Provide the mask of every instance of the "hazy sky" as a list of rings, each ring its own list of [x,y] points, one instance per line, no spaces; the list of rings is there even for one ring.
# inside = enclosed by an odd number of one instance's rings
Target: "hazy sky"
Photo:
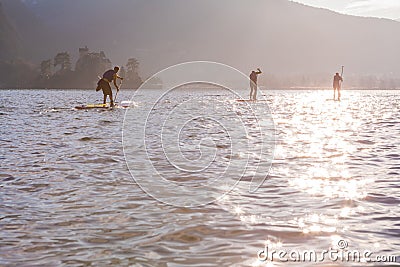
[[[400,0],[292,0],[295,2],[303,3],[309,5],[317,7],[327,8],[341,13],[360,16],[369,16],[386,18],[398,20],[400,19]]]

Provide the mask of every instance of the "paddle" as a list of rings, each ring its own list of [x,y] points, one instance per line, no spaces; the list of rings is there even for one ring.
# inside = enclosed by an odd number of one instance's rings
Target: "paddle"
[[[343,79],[344,66],[342,66],[341,76]]]
[[[117,100],[116,102],[118,94],[118,93],[122,86],[122,82],[123,83],[121,79],[120,82],[119,89],[117,91],[114,101],[114,103],[117,103]]]
[[[340,77],[342,78],[342,82],[341,80],[340,85],[338,91],[338,100],[340,101],[341,94],[340,91],[342,88],[341,89],[343,82],[343,78],[344,66],[342,66],[341,76]]]

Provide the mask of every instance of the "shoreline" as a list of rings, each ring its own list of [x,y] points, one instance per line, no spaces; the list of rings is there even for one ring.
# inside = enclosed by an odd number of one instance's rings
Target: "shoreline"
[[[260,87],[258,88],[262,91],[317,91],[330,91],[334,88],[328,88],[324,87],[320,88],[314,87],[310,88],[304,87],[279,88],[267,89]],[[80,91],[84,90],[85,91],[96,90],[93,88],[38,88],[0,88],[0,91],[15,90],[39,90],[44,91],[42,90],[54,91],[63,90]],[[342,91],[400,91],[400,88],[373,88],[369,89],[359,88],[343,88]],[[191,90],[215,90],[215,88],[194,88]],[[139,89],[139,88],[136,89],[124,88],[123,91],[135,91]],[[153,88],[151,89],[144,89],[147,90],[159,90],[162,88]],[[244,91],[249,89],[238,89]]]

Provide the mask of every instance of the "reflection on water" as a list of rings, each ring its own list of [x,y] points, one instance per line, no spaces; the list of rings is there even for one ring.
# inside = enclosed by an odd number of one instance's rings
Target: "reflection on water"
[[[124,110],[102,110],[78,111],[68,108],[100,97],[93,92],[79,91],[15,91],[0,91],[0,160],[1,200],[0,215],[0,265],[91,266],[286,266],[278,262],[259,263],[257,253],[268,242],[272,247],[303,250],[308,249],[324,250],[337,244],[337,240],[346,240],[352,249],[368,249],[377,254],[395,254],[400,251],[398,214],[400,210],[399,178],[400,174],[400,122],[400,95],[395,91],[345,91],[342,102],[328,101],[331,91],[269,91],[267,97],[275,121],[278,139],[273,166],[269,177],[256,194],[249,193],[249,180],[244,178],[232,192],[210,205],[195,209],[179,208],[163,205],[142,192],[130,177],[122,154],[121,133]],[[218,100],[219,105],[235,105],[227,95],[212,91],[202,98],[201,102],[210,97]],[[321,264],[303,263],[299,266],[332,266],[332,261]],[[212,173],[205,173],[199,181],[212,179]],[[125,91],[119,97],[128,100],[130,93]],[[225,146],[219,146],[217,153],[228,151]],[[197,158],[186,149],[184,156]],[[260,109],[264,102],[250,104]],[[336,266],[353,265],[340,262]],[[200,93],[192,91],[193,99]],[[240,107],[231,107],[235,111],[240,111]],[[139,107],[150,103],[137,103]]]

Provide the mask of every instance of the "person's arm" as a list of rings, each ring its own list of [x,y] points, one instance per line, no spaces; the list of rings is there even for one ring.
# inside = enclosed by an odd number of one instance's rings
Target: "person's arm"
[[[119,88],[117,84],[117,77],[118,77],[115,73],[113,77],[113,82],[116,89],[119,90]]]
[[[123,80],[125,79],[121,77],[117,75],[116,74],[116,78],[122,80]]]
[[[262,74],[262,70],[261,72],[260,68],[257,68],[258,71],[256,72],[257,76],[258,74]]]

